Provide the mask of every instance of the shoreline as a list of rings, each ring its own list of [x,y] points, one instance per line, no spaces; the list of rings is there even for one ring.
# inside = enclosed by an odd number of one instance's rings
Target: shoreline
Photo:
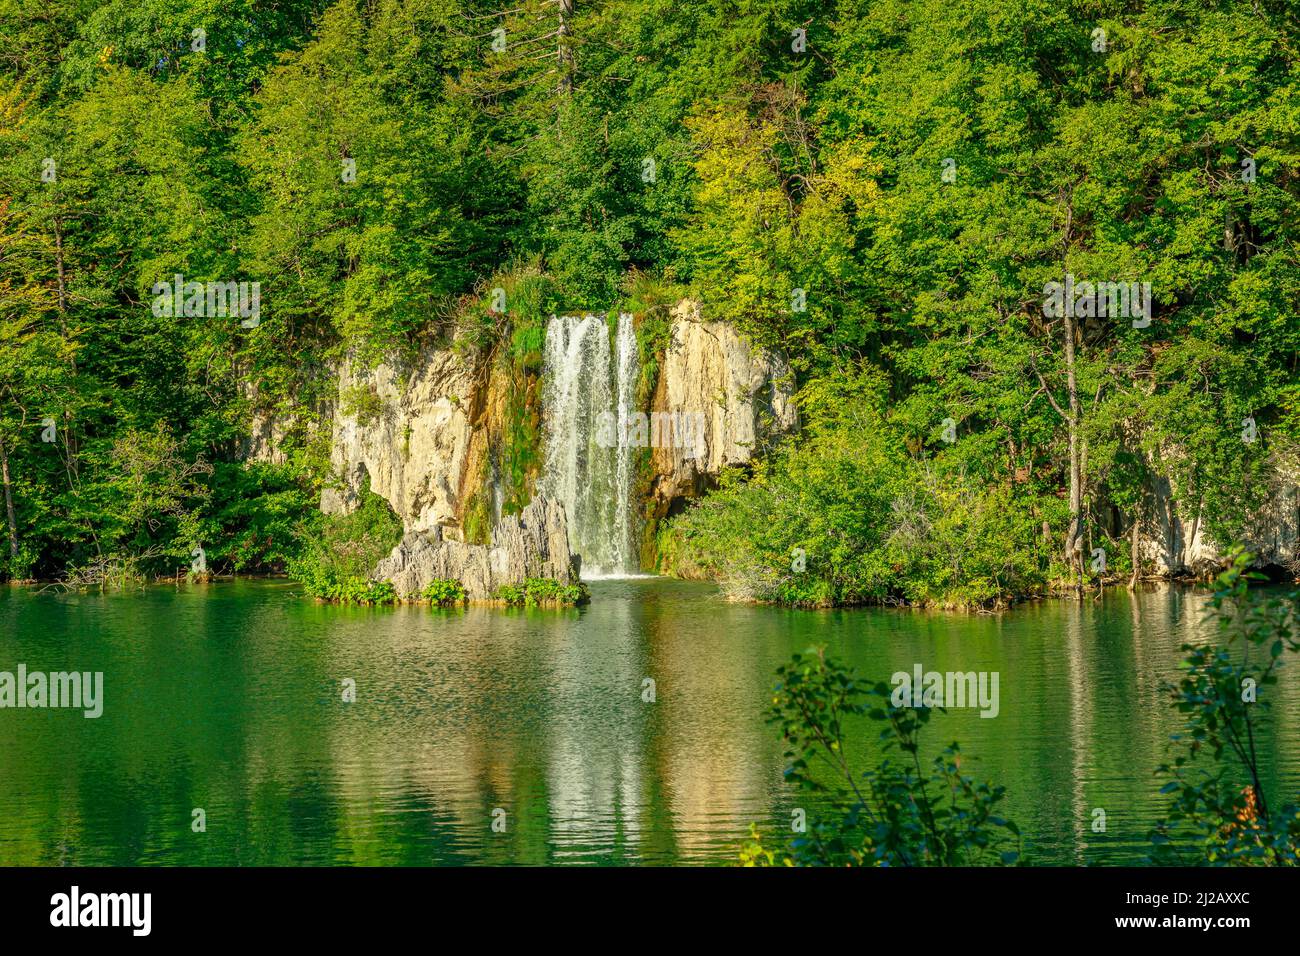
[[[1212,579],[1194,575],[1148,576],[1131,585],[1127,578],[1104,581],[1084,588],[1055,587],[1041,593],[1011,597],[993,607],[940,603],[920,604],[897,600],[876,600],[842,604],[802,605],[734,598],[728,595],[722,583],[710,578],[647,573],[617,578],[602,578],[581,582],[585,586],[625,580],[679,582],[712,586],[723,601],[737,605],[803,611],[865,610],[874,609],[915,612],[938,612],[957,615],[985,615],[1002,614],[1026,605],[1048,601],[1075,601],[1095,600],[1110,592],[1121,590],[1128,592],[1149,591],[1160,585],[1169,585],[1192,591]],[[211,574],[195,578],[159,578],[124,587],[67,586],[56,580],[11,580],[3,583],[10,588],[35,592],[122,594],[165,586],[232,584],[240,581],[277,582],[302,587],[301,583],[283,573],[262,572],[249,574]],[[446,610],[471,607],[505,609],[529,606],[550,609],[580,608],[590,605],[590,600],[577,604],[553,601],[538,602],[526,605],[499,598],[463,600],[441,603],[419,598],[398,599],[390,602],[346,602],[316,597],[303,592],[303,599],[319,605],[363,607],[426,607]],[[1252,583],[1252,587],[1285,587],[1300,584],[1296,581],[1271,579]]]

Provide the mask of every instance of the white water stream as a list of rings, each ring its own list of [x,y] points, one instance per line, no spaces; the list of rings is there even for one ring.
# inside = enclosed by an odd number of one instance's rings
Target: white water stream
[[[625,314],[618,316],[613,350],[607,320],[598,315],[555,317],[548,324],[544,361],[544,410],[546,446],[542,491],[563,503],[568,517],[571,548],[582,556],[583,579],[634,574],[638,567],[632,488],[634,462],[625,424],[635,407],[638,355],[632,316]],[[601,417],[617,416],[617,442],[599,441]]]

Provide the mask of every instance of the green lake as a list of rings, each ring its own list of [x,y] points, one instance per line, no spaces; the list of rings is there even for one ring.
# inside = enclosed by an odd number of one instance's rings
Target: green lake
[[[1210,639],[1203,594],[1178,587],[1029,604],[995,616],[884,610],[801,611],[727,604],[712,586],[653,578],[593,581],[591,605],[580,610],[368,609],[317,605],[285,581],[242,581],[110,595],[0,589],[0,671],[103,671],[103,715],[89,720],[78,710],[0,709],[0,865],[197,864],[220,865],[731,864],[752,823],[788,832],[793,808],[818,809],[782,781],[783,744],[764,718],[776,667],[816,642],[874,679],[913,669],[999,672],[999,714],[984,720],[974,708],[935,715],[926,734],[931,749],[958,739],[976,774],[1007,786],[1005,814],[1021,825],[1026,862],[1064,865],[1141,863],[1149,829],[1164,805],[1153,769],[1166,758],[1178,717],[1160,695],[1160,683],[1176,674],[1180,642]],[[1284,670],[1262,752],[1268,779],[1294,793],[1300,780],[1300,689]],[[206,813],[206,832],[192,830],[193,809]],[[1106,832],[1092,831],[1097,807],[1106,811]],[[655,701],[643,702],[644,678],[654,679]],[[355,680],[356,702],[343,701],[344,681]],[[504,810],[504,833],[492,829],[496,809]]]

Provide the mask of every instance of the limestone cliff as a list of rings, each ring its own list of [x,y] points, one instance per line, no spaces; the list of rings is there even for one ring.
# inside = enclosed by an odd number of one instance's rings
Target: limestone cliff
[[[347,513],[356,507],[365,484],[389,502],[409,533],[441,527],[443,539],[463,538],[472,510],[486,508],[483,523],[497,525],[502,516],[501,436],[521,411],[535,421],[539,413],[536,382],[526,378],[521,387],[485,356],[446,348],[426,348],[409,364],[390,361],[367,370],[351,360],[341,362],[332,425],[331,482],[321,497],[325,513]],[[701,494],[724,467],[749,461],[763,438],[796,428],[791,379],[785,361],[750,346],[728,323],[703,321],[698,304],[687,300],[674,309],[670,340],[648,412],[689,417],[702,423],[698,442],[666,444],[649,449],[648,515],[661,518],[680,500]],[[257,447],[273,445],[274,422],[256,421]],[[519,409],[509,409],[512,386],[519,392]],[[486,540],[486,526],[477,536]]]
[[[335,482],[322,494],[321,509],[327,513],[346,513],[355,509],[368,477],[371,490],[387,500],[408,531],[459,525],[469,473],[474,418],[481,400],[478,378],[479,364],[474,358],[464,359],[452,349],[425,349],[409,367],[387,362],[366,370],[350,358],[343,360],[339,375],[338,400],[334,412],[331,466]]]
[[[676,416],[700,416],[699,440],[653,448],[647,511],[652,518],[663,517],[680,500],[700,495],[726,466],[749,462],[767,438],[795,430],[798,421],[793,402],[793,377],[782,358],[751,346],[730,324],[703,320],[698,303],[686,299],[674,309],[670,341],[662,361],[651,410]]]
[[[1149,487],[1146,505],[1147,515],[1139,541],[1143,559],[1156,574],[1163,576],[1210,573],[1222,564],[1226,543],[1215,541],[1207,527],[1207,516],[1200,502],[1177,500],[1169,477],[1158,474]],[[1260,502],[1251,512],[1241,530],[1242,543],[1257,556],[1258,565],[1273,565],[1300,575],[1300,455],[1293,451],[1279,451],[1272,456],[1267,484],[1258,490]]]

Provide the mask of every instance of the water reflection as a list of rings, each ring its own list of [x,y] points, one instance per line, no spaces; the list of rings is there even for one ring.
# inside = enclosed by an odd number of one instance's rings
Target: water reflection
[[[107,689],[104,717],[87,721],[77,712],[0,710],[0,863],[83,864],[585,864],[731,862],[752,821],[784,833],[793,807],[818,808],[782,784],[782,744],[763,720],[775,669],[794,652],[822,642],[866,676],[882,679],[920,663],[928,670],[999,671],[1000,714],[988,720],[969,709],[935,717],[927,741],[934,752],[956,738],[977,772],[1008,787],[1007,815],[1019,821],[1031,861],[1060,864],[1139,862],[1162,803],[1153,774],[1177,722],[1158,689],[1175,671],[1180,641],[1208,638],[1201,597],[1173,587],[1075,602],[1043,602],[998,616],[885,611],[806,612],[727,605],[706,585],[644,579],[596,582],[594,603],[582,611],[351,609],[313,605],[281,582],[243,582],[115,596],[0,593],[1,668],[103,670]],[[1300,775],[1300,731],[1294,682],[1285,671],[1265,752],[1266,773],[1294,788]],[[874,734],[862,734],[856,756],[870,760]],[[356,680],[356,703],[340,699],[345,678]],[[206,833],[190,827],[195,807],[206,811]],[[654,680],[655,702],[642,701],[644,679]],[[1105,832],[1092,830],[1097,808],[1106,813]],[[505,811],[505,832],[491,828],[497,809]]]

